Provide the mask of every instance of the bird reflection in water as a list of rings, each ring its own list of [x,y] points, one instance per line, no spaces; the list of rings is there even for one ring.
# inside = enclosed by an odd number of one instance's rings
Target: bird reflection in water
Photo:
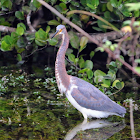
[[[81,133],[82,137],[81,137],[82,139],[95,140],[105,140],[109,138],[113,135],[121,130],[125,127],[125,124],[122,122],[117,122],[113,123],[106,120],[96,120],[89,122],[84,120],[81,124],[79,124],[76,126],[71,130],[67,133],[64,140],[72,140],[74,137],[74,139],[78,139],[79,137],[78,138],[78,133]]]

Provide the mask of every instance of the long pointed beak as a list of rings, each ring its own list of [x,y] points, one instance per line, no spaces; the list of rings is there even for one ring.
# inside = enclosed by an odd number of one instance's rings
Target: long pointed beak
[[[57,30],[51,38],[51,39],[54,38],[58,33],[59,35],[59,30]]]

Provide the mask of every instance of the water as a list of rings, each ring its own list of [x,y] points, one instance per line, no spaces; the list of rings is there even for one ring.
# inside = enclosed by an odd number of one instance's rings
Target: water
[[[127,113],[124,119],[117,117],[110,117],[106,119],[91,119],[87,122],[83,122],[83,118],[82,114],[73,107],[67,100],[64,96],[60,98],[59,94],[53,73],[51,78],[47,76],[51,74],[48,74],[44,79],[43,76],[38,77],[34,74],[28,74],[18,69],[12,70],[4,68],[0,71],[4,71],[0,78],[1,89],[0,90],[0,140],[62,140],[71,140],[69,139],[78,140],[103,140],[107,139],[111,140],[130,139],[131,137],[129,106],[127,108]],[[140,119],[140,114],[139,110],[134,110],[134,115],[135,137],[140,138]],[[135,108],[139,109],[139,99],[138,102],[135,102]]]

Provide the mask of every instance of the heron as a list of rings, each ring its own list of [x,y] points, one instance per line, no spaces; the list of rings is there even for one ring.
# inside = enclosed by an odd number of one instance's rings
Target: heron
[[[93,85],[77,77],[69,75],[67,73],[65,65],[65,54],[67,49],[69,45],[69,38],[68,33],[65,26],[63,25],[59,25],[56,27],[56,31],[52,37],[53,38],[58,35],[61,34],[62,36],[62,41],[57,53],[55,64],[55,75],[58,88],[61,94],[65,94],[70,103],[78,110],[81,112],[84,118],[84,120],[86,120],[93,117],[96,118],[106,118],[111,115],[116,115],[121,117],[125,117],[124,116],[126,112],[126,109],[110,99],[108,96],[103,93],[97,88]]]

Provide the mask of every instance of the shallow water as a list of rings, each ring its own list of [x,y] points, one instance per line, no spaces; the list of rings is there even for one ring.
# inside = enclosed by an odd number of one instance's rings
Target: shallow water
[[[83,122],[83,118],[82,114],[73,107],[65,98],[65,96],[61,97],[60,96],[56,85],[55,78],[39,78],[34,75],[27,75],[26,73],[22,73],[18,70],[12,71],[6,70],[1,76],[0,107],[0,140],[62,140],[71,140],[103,140],[108,139],[112,140],[121,139],[131,139],[131,134],[129,112],[129,107],[127,107],[127,113],[124,119],[117,117],[110,117],[106,119],[91,119],[87,122]],[[140,113],[137,109],[134,113],[135,136],[140,139]]]

